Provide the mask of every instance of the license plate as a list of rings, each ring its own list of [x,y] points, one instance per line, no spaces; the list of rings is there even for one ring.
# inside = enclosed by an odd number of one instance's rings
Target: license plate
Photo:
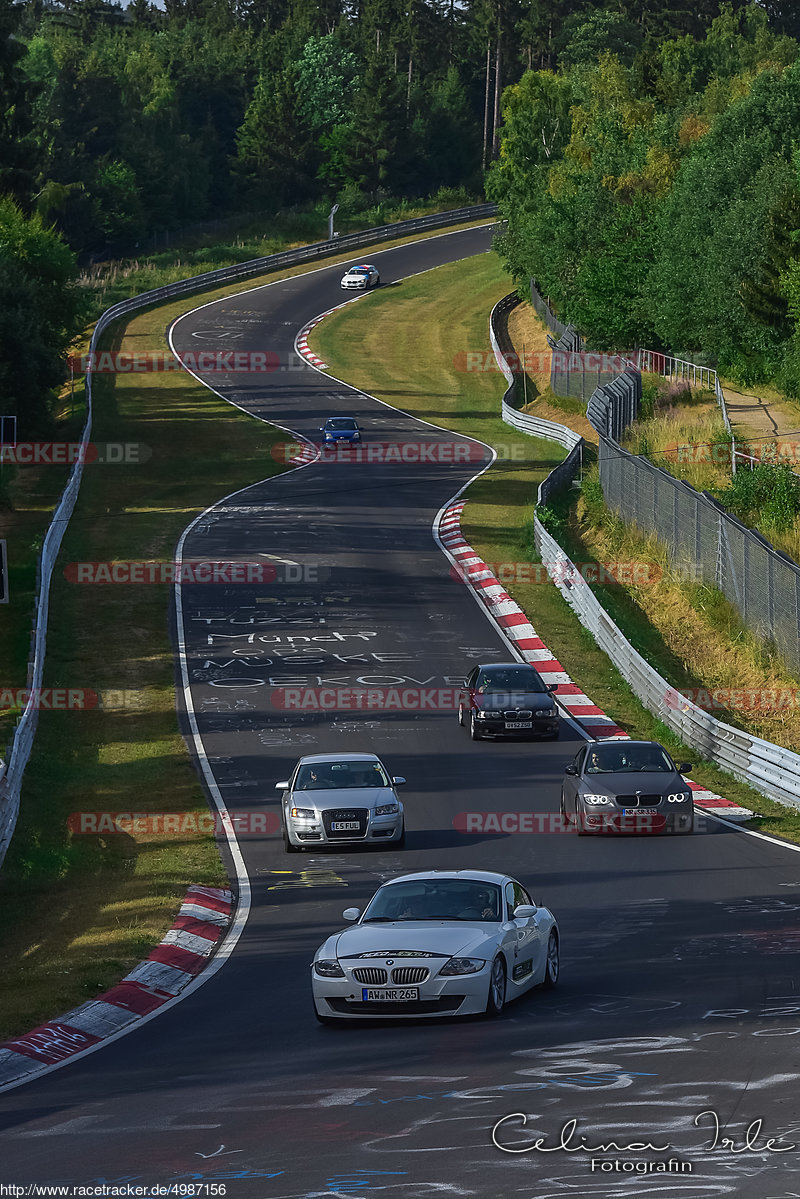
[[[357,831],[360,829],[360,825],[358,821],[331,821],[331,827],[332,831]]]
[[[623,808],[621,813],[623,817],[636,815],[640,809]]]
[[[417,1001],[419,997],[419,991],[418,987],[402,988],[363,988],[362,989],[362,1002],[382,1001],[391,1002],[404,1002]]]
[[[504,726],[508,729],[515,728],[532,728],[532,722],[512,721],[506,721]]]

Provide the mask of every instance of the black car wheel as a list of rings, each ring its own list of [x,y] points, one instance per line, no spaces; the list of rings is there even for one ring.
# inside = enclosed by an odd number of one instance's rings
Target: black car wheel
[[[301,852],[299,848],[291,843],[286,826],[284,823],[283,828],[283,838],[284,848],[286,853],[296,853]]]
[[[400,835],[394,843],[395,847],[400,848],[405,848],[406,834],[405,825],[403,822]]]
[[[482,739],[482,734],[478,726],[476,718],[476,714],[472,711],[470,719],[470,735],[473,741],[477,741]]]
[[[496,1017],[500,1015],[505,1004],[506,988],[506,969],[503,957],[499,954],[495,959],[492,966],[489,983],[486,1010],[486,1015],[490,1017]]]
[[[547,956],[544,979],[542,985],[544,989],[552,989],[556,986],[559,976],[560,965],[559,942],[557,934],[553,928],[550,933],[547,949]]]
[[[461,704],[459,704],[458,709],[458,723],[460,727],[464,727],[464,718],[463,709]]]

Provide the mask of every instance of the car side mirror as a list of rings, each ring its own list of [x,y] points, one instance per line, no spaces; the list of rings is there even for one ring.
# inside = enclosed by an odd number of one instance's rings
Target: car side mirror
[[[402,785],[406,784],[406,778],[402,776],[394,776],[392,780],[393,785]]]
[[[547,686],[547,692],[553,693],[558,690],[558,684],[551,684]]]
[[[514,909],[513,914],[513,919],[522,919],[529,918],[535,915],[537,911],[536,906],[527,904],[521,904]]]
[[[573,765],[567,765],[565,768],[565,774],[572,776],[577,776],[578,772],[577,768]]]
[[[282,781],[275,784],[275,789],[280,790],[288,790],[289,786],[289,781]]]
[[[678,769],[679,773],[685,773],[691,771],[693,768],[693,763],[689,762],[683,762],[679,764]]]
[[[344,910],[342,914],[345,920],[351,922],[358,920],[361,914],[360,909],[353,907]]]

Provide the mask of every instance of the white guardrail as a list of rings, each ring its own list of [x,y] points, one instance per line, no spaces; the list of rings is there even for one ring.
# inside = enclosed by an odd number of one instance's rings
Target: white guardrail
[[[158,288],[117,304],[105,311],[98,320],[91,339],[89,362],[94,361],[100,337],[113,322],[155,303],[205,290],[217,284],[232,283],[275,270],[424,231],[493,216],[497,205],[485,204],[430,215],[350,234],[211,271]],[[83,471],[83,461],[79,454],[45,537],[40,558],[32,640],[32,654],[29,662],[27,682],[28,700],[19,718],[7,750],[5,763],[0,764],[0,866],[4,859],[17,821],[23,775],[31,753],[38,719],[37,694],[42,685],[51,579],[62,540],[76,503]],[[91,374],[86,372],[86,390],[87,420],[81,436],[81,445],[86,446],[90,438],[92,423]]]
[[[572,584],[567,580],[580,576],[567,555],[534,513],[535,541],[543,563],[565,600],[621,674],[643,705],[687,745],[764,795],[790,806],[800,807],[800,755],[722,722],[678,692],[638,653],[612,620],[588,585]],[[516,296],[507,296],[493,308],[490,318],[490,339],[498,364],[510,385],[502,401],[502,419],[523,432],[559,443],[573,451],[581,439],[574,431],[553,422],[536,420],[509,407],[507,397],[515,388],[514,376],[499,345],[495,324],[497,317],[520,301]],[[538,489],[540,502],[546,482]],[[554,471],[563,469],[563,462]]]

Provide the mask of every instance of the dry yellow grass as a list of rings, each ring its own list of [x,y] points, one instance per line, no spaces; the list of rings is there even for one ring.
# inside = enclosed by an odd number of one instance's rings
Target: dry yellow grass
[[[660,582],[625,588],[640,614],[658,634],[674,668],[668,675],[674,686],[731,692],[729,709],[713,710],[717,717],[768,740],[800,752],[800,687],[797,680],[752,637],[745,632],[732,606],[711,588],[684,582],[670,560],[666,547],[653,536],[648,537],[612,518],[599,525],[586,520],[586,504],[582,497],[576,506],[576,531],[591,558],[597,561],[643,561],[657,563],[661,571]]]
[[[644,455],[676,477],[684,480],[699,490],[725,487],[730,479],[730,447],[721,413],[715,401],[696,398],[691,404],[660,413],[650,419],[637,421],[629,428],[623,441],[623,446],[634,453]]]

